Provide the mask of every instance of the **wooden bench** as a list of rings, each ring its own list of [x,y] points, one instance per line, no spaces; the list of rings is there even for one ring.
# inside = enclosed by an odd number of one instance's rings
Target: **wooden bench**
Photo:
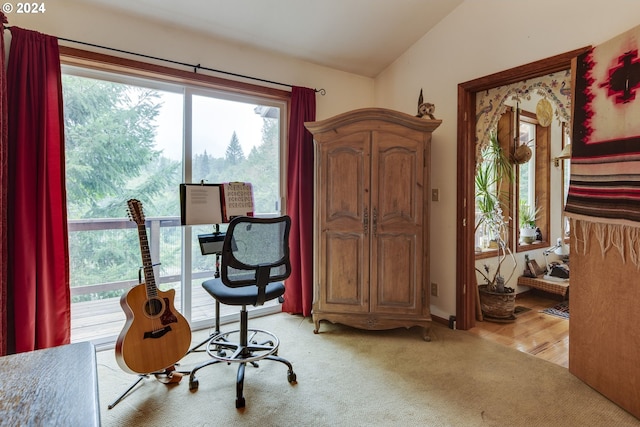
[[[0,426],[100,426],[100,421],[96,357],[94,346],[88,342],[84,342],[0,357]]]
[[[561,295],[565,298],[569,289],[569,280],[561,281],[548,280],[544,279],[540,276],[535,278],[531,277],[521,276],[518,279],[517,284],[520,286],[527,286],[547,292],[560,295]]]

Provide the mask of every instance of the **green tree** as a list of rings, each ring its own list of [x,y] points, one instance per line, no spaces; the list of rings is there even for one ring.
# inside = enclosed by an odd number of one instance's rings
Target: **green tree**
[[[228,164],[234,166],[239,164],[245,159],[243,151],[240,145],[239,140],[235,131],[234,131],[232,135],[231,140],[226,150],[225,157]]]
[[[154,148],[156,132],[154,122],[161,106],[159,94],[154,90],[69,75],[63,75],[63,86],[68,212],[69,218],[122,217],[127,199],[143,194],[149,197],[159,196],[179,170],[180,162],[158,162],[162,153]]]
[[[171,195],[177,192],[175,183],[180,181],[180,163],[162,157],[162,153],[155,149],[156,129],[154,123],[161,107],[161,100],[158,91],[105,81],[63,74],[67,203],[68,219],[121,218],[126,216],[126,201],[132,197],[142,200],[146,212],[153,212],[152,216],[175,214],[177,197]],[[69,234],[71,287],[132,279],[136,278],[140,262],[140,251],[137,244],[136,229],[74,232]],[[115,291],[82,298],[84,299],[111,297],[123,291]],[[163,251],[176,252],[172,246],[165,245]]]
[[[280,200],[279,181],[280,167],[279,163],[272,160],[275,158],[279,158],[278,153],[279,147],[279,120],[268,118],[263,118],[262,141],[260,145],[252,149],[248,157],[244,169],[248,172],[247,181],[253,183],[254,191],[254,202],[256,210],[262,212],[276,212],[276,205]]]

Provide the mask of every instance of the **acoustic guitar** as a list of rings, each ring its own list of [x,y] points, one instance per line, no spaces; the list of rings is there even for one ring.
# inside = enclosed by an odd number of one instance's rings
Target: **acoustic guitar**
[[[174,307],[175,290],[161,291],[156,286],[145,226],[145,220],[141,202],[132,198],[128,203],[129,217],[137,224],[144,274],[144,283],[135,286],[121,297],[120,303],[126,315],[126,322],[116,342],[116,361],[125,372],[140,374],[155,373],[169,368],[187,354],[191,341],[191,331],[188,322]]]

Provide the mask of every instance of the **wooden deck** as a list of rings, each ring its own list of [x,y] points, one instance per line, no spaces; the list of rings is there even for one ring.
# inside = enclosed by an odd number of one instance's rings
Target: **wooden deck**
[[[71,304],[71,343],[89,341],[99,346],[109,346],[114,344],[117,337],[124,326],[126,318],[124,311],[121,307],[119,297],[101,300],[75,303]],[[213,326],[215,313],[215,300],[199,286],[193,286],[191,322],[192,330],[203,329]],[[236,321],[239,307],[221,305],[221,319],[224,323],[225,318],[233,317]],[[278,305],[277,300],[265,303],[260,309],[271,308]],[[181,297],[178,292],[175,298],[174,305],[179,308],[181,304]],[[249,307],[250,311],[255,308]]]

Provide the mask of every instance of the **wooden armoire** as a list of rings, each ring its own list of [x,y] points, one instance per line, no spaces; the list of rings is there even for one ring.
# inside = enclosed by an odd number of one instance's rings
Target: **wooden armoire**
[[[376,330],[418,326],[423,328],[423,338],[428,341],[431,318],[430,305],[429,207],[430,203],[430,147],[432,133],[442,121],[414,117],[405,113],[379,108],[367,108],[347,112],[325,120],[305,123],[306,128],[313,134],[315,143],[314,288],[312,317],[318,334],[321,319],[365,329]]]

